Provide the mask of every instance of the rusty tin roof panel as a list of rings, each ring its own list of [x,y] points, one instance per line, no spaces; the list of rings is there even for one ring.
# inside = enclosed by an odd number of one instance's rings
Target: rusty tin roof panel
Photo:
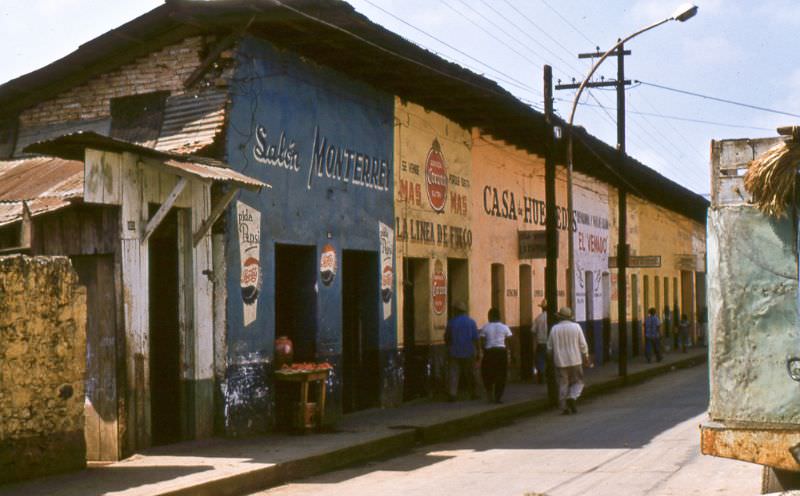
[[[0,161],[0,202],[30,200],[44,197],[68,199],[83,197],[83,162],[53,157],[36,157],[10,161]]]
[[[257,189],[271,186],[233,170],[223,162],[209,158],[161,151],[90,132],[78,132],[51,140],[34,144],[26,147],[25,151],[31,153],[40,153],[58,156],[68,159],[75,159],[82,158],[86,148],[116,152],[129,152],[162,161],[165,166],[185,172],[204,180],[227,182],[239,185],[249,189]]]
[[[161,151],[170,151],[185,154],[194,153],[212,144],[219,133],[223,130],[225,123],[227,99],[227,93],[223,91],[212,91],[194,95],[182,95],[170,97],[167,101],[160,135],[154,149]]]
[[[67,199],[50,197],[38,198],[28,201],[28,207],[32,216],[35,216],[55,211],[71,205],[72,203]],[[14,201],[12,202],[0,202],[0,227],[20,221],[23,215],[23,201]]]
[[[237,172],[232,169],[208,165],[187,159],[181,160],[172,159],[164,162],[165,166],[181,170],[201,179],[210,181],[227,182],[233,183],[248,188],[260,188],[269,186],[262,182]]]

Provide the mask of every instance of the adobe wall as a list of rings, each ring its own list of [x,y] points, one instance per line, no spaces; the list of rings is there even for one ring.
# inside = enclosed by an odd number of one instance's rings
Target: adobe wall
[[[42,257],[10,256],[0,258],[0,483],[80,468],[85,465],[84,421],[84,377],[86,358],[86,291],[78,282],[77,275],[66,257]]]

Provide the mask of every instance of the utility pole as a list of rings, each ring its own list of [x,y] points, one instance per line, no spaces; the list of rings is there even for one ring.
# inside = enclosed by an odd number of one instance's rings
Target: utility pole
[[[627,278],[626,269],[628,261],[627,236],[627,219],[626,192],[624,186],[620,181],[618,185],[618,234],[617,257],[618,266],[617,281],[618,311],[618,360],[618,373],[623,378],[627,376],[627,356],[628,352],[627,339]],[[610,55],[617,55],[618,64],[617,81],[599,81],[585,83],[585,88],[608,87],[615,87],[617,91],[617,148],[620,168],[626,161],[625,141],[625,86],[632,83],[624,78],[624,57],[631,54],[630,50],[625,50],[622,44]],[[597,46],[597,51],[593,53],[583,53],[578,55],[579,58],[593,58],[602,57],[604,53]],[[577,89],[582,85],[573,83],[556,85],[555,90],[572,89]],[[573,251],[570,247],[570,270],[574,268]],[[570,228],[574,213],[569,211],[570,219]],[[573,287],[576,275],[571,273]],[[571,230],[568,235],[573,236]]]
[[[558,236],[556,212],[556,188],[555,137],[553,123],[553,100],[552,67],[544,64],[544,103],[546,127],[545,145],[545,189],[546,251],[545,292],[548,334],[554,324],[557,310],[557,290]],[[548,397],[552,404],[557,404],[558,396],[554,365],[548,357],[548,364],[546,370],[546,377]]]
[[[620,182],[618,186],[618,244],[617,248],[618,272],[618,323],[619,351],[618,372],[621,377],[627,377],[627,275],[626,270],[628,262],[627,227],[627,197],[624,185]],[[620,45],[617,51],[618,58],[617,91],[617,145],[620,165],[624,164],[626,159],[625,130],[625,109],[624,46]]]

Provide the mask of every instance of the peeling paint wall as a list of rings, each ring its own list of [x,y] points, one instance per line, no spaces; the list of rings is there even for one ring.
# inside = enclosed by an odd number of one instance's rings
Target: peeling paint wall
[[[711,367],[711,394],[709,414],[715,420],[797,424],[800,420],[800,385],[790,377],[788,360],[800,356],[800,319],[798,312],[797,256],[794,252],[797,231],[789,219],[776,220],[766,217],[751,206],[727,206],[711,210],[709,216],[709,266],[709,315],[712,332],[710,345]]]
[[[84,418],[84,378],[86,359],[86,291],[78,282],[77,275],[66,257],[35,257],[14,256],[0,258],[0,483],[81,468],[85,465]]]
[[[414,301],[405,302],[405,290],[398,291],[397,298],[399,311],[397,316],[398,342],[404,345],[404,333],[408,327],[409,337],[413,339],[405,353],[408,380],[420,382],[415,387],[430,391],[442,386],[444,378],[444,332],[452,304],[456,301],[470,302],[470,285],[467,266],[472,244],[470,195],[471,189],[471,133],[446,117],[395,97],[395,226],[398,288],[414,287]],[[413,306],[413,322],[405,323],[406,304]],[[413,260],[422,261],[423,265],[415,266]],[[426,273],[412,273],[415,269]]]
[[[231,90],[233,100],[227,130],[227,158],[233,168],[273,185],[259,193],[242,192],[237,201],[244,207],[229,209],[227,241],[227,327],[228,371],[225,384],[226,434],[243,435],[264,432],[276,424],[276,407],[288,410],[290,402],[281,400],[273,382],[274,340],[286,334],[293,340],[296,361],[328,361],[334,368],[329,379],[326,409],[327,421],[333,422],[343,413],[347,386],[362,378],[379,397],[375,406],[396,404],[395,374],[383,372],[396,363],[395,288],[392,284],[381,293],[380,247],[380,224],[393,227],[393,97],[255,38],[244,38],[237,52],[238,67]],[[370,314],[364,321],[364,357],[372,372],[355,377],[347,376],[345,353],[346,320],[354,308]],[[373,294],[364,294],[354,303],[345,281],[377,286]],[[242,243],[253,244],[257,237],[259,242],[251,261],[241,255]],[[376,268],[363,271],[359,278],[349,263],[373,263]]]
[[[693,341],[698,341],[701,331],[697,323],[698,315],[702,308],[703,290],[700,286],[705,279],[705,226],[633,195],[628,194],[627,236],[631,257],[660,257],[660,267],[628,268],[628,299],[627,316],[628,326],[635,326],[639,346],[628,346],[631,353],[643,352],[644,343],[642,323],[648,308],[654,307],[664,326],[661,330],[669,336],[665,342],[670,348],[675,346],[676,323],[682,313],[686,313],[692,326],[691,337]],[[609,197],[612,204],[611,249],[614,257],[617,241],[617,196],[616,191]],[[613,322],[617,322],[617,287],[616,270],[611,273],[612,298],[611,314]],[[629,337],[633,345],[638,343],[630,332]],[[677,318],[674,312],[678,307]]]

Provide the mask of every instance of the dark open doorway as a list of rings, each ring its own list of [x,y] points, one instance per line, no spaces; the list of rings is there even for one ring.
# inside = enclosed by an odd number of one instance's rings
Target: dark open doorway
[[[152,445],[160,445],[181,441],[181,423],[182,409],[180,375],[181,367],[179,313],[179,274],[178,217],[176,209],[172,209],[148,239],[149,277],[149,358],[151,405]],[[151,217],[159,207],[151,205]]]
[[[463,259],[447,258],[447,279],[448,289],[447,293],[448,303],[448,319],[454,316],[453,311],[453,306],[455,302],[461,302],[468,306],[469,301],[468,267],[467,260]]]
[[[431,316],[430,299],[430,285],[429,263],[428,259],[414,258],[405,258],[403,264],[403,338],[404,360],[404,378],[403,401],[409,401],[419,397],[423,397],[427,394],[426,381],[426,372],[428,360],[427,348],[418,344],[427,342],[428,328]]]
[[[491,307],[498,309],[500,313],[501,321],[505,321],[505,274],[503,264],[493,263],[491,266]]]
[[[519,375],[521,380],[529,380],[533,378],[532,370],[533,368],[533,338],[532,336],[533,304],[532,270],[530,265],[522,263],[519,267],[519,353],[520,372]]]
[[[317,296],[315,285],[317,277],[316,260],[316,248],[311,246],[275,244],[275,336],[287,336],[292,340],[294,347],[294,361],[299,362],[316,361],[317,319]]]
[[[304,245],[275,244],[275,286],[274,290],[275,314],[275,337],[286,336],[293,342],[293,358],[295,362],[317,362],[317,293],[316,289],[318,271],[316,246]],[[277,383],[275,387],[277,416],[277,425],[282,428],[287,428],[293,425],[292,416],[293,406],[299,399],[299,390],[291,384]]]
[[[343,251],[342,275],[342,322],[343,402],[344,413],[379,406],[380,390],[379,331],[379,268],[377,252],[347,251]]]

